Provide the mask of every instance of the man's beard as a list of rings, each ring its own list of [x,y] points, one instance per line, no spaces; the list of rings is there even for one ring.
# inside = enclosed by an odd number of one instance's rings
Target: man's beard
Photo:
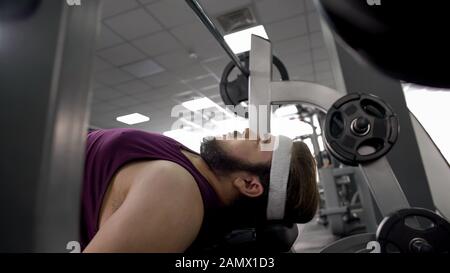
[[[241,195],[230,205],[226,208],[223,209],[224,217],[232,228],[253,227],[263,222],[266,218],[267,190],[265,190],[261,196],[254,198]],[[236,171],[246,171],[257,174],[263,167],[258,165],[254,165],[235,158],[227,153],[220,145],[219,141],[215,139],[204,139],[200,148],[200,154],[202,158],[217,176],[223,176]]]
[[[224,174],[236,171],[243,170],[247,164],[231,156],[220,146],[219,141],[214,138],[209,139],[204,139],[201,145],[200,150],[200,154],[202,158],[212,170],[217,175]]]

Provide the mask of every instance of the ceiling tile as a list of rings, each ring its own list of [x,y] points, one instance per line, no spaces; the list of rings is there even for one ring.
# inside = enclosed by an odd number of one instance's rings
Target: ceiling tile
[[[324,81],[328,81],[333,80],[334,82],[334,76],[332,72],[330,71],[326,72],[322,72],[316,73],[316,77],[317,81],[321,82]]]
[[[219,85],[217,84],[218,85],[214,85],[203,88],[199,91],[207,97],[215,96],[215,95],[219,94]]]
[[[315,8],[314,0],[304,0],[305,2],[307,11],[316,11],[316,6]]]
[[[135,105],[140,104],[140,101],[130,96],[124,96],[122,97],[108,101],[109,104],[117,106],[119,108],[129,107]]]
[[[151,88],[148,84],[143,81],[139,80],[133,80],[115,86],[115,88],[125,94],[129,94],[127,95],[139,93],[146,91],[151,90]]]
[[[128,10],[138,7],[137,1],[133,0],[125,0],[127,1],[119,0],[106,0],[108,1],[103,1],[102,10],[102,16],[103,18],[111,16],[125,11]]]
[[[213,39],[212,33],[209,33],[205,26],[198,20],[192,23],[182,25],[172,29],[171,32],[177,39],[181,41],[182,44],[189,48],[204,43],[205,41]]]
[[[132,43],[137,47],[146,53],[150,56],[155,56],[171,51],[182,48],[177,40],[167,31],[162,31],[140,39],[136,40],[135,39]]]
[[[294,67],[301,65],[305,65],[307,64],[312,66],[313,59],[310,51],[303,51],[299,52],[294,52],[286,54],[282,54],[278,55],[278,56],[288,69],[289,71],[289,68]]]
[[[140,60],[144,59],[146,56],[134,47],[127,43],[128,44],[124,44],[103,50],[97,51],[97,55],[98,55],[112,64],[118,66],[131,63]]]
[[[316,72],[327,72],[331,71],[331,65],[329,61],[330,60],[322,60],[324,61],[315,62],[314,64],[314,68]]]
[[[291,80],[296,81],[302,81],[315,82],[315,79],[314,74],[309,74],[305,75],[292,75]]]
[[[221,47],[216,40],[212,39],[208,40],[203,42],[203,43],[196,45],[193,47],[193,51],[198,55],[199,60],[204,61],[206,61],[210,59],[215,58],[222,56],[225,56],[225,52]]]
[[[189,87],[180,83],[176,84],[173,84],[169,85],[156,89],[154,89],[148,92],[144,92],[131,95],[135,98],[141,101],[142,102],[149,102],[161,100],[170,100],[172,96],[184,91],[189,90]]]
[[[143,78],[144,81],[152,87],[157,88],[179,81],[179,79],[175,77],[172,73],[166,72],[162,72],[148,77]]]
[[[197,90],[199,90],[205,87],[213,85],[218,84],[218,80],[215,77],[211,76],[207,76],[200,79],[197,79],[189,82],[189,83],[186,84]]]
[[[161,66],[150,59],[146,59],[146,60],[127,65],[122,67],[122,69],[128,72],[136,77],[141,78],[155,74],[159,73],[164,71],[165,69],[161,67]]]
[[[149,4],[160,0],[137,0],[143,4]]]
[[[202,66],[198,64],[196,64],[191,66],[186,67],[176,70],[174,70],[174,74],[184,81],[189,81],[206,75],[210,73]]]
[[[308,23],[309,31],[312,32],[321,31],[320,19],[318,13],[316,12],[312,13],[308,13],[307,17],[308,19]]]
[[[313,51],[313,61],[317,62],[318,61],[325,60],[329,59],[329,57],[327,49],[328,48],[322,47],[318,48],[314,48]]]
[[[174,83],[157,89],[157,93],[161,94],[161,97],[164,97],[169,99],[178,94],[191,90],[191,88],[185,84],[179,83]]]
[[[324,39],[323,34],[320,30],[320,32],[315,32],[310,34],[311,46],[313,48],[319,47],[323,47],[325,45],[324,43]]]
[[[96,44],[96,49],[99,49],[108,47],[116,45],[124,42],[124,40],[114,33],[106,26],[102,24],[101,27],[100,34],[98,37]]]
[[[300,14],[304,12],[305,6],[303,0],[276,0],[278,1],[270,0],[264,0],[256,2],[256,9],[258,13],[260,20],[264,23],[269,23],[293,16],[297,14]]]
[[[120,92],[109,87],[102,87],[94,90],[93,94],[95,99],[97,100],[104,101],[109,100],[123,96]]]
[[[183,50],[178,50],[172,52],[155,57],[155,60],[159,63],[164,67],[168,69],[177,69],[188,65],[194,63],[195,60],[189,57],[189,53],[187,51]]]
[[[230,61],[228,57],[224,57],[214,60],[203,63],[208,68],[220,78],[221,78],[223,71],[224,70],[226,66]]]
[[[137,9],[105,20],[105,24],[111,27],[111,29],[118,33],[123,37],[130,40],[158,31],[162,29],[161,25],[150,15],[143,9]]]
[[[288,54],[289,53],[310,50],[311,47],[310,42],[308,35],[302,35],[304,36],[297,37],[290,39],[284,40],[277,42],[273,43],[273,51],[276,52],[280,52],[284,54]]]
[[[106,102],[101,102],[103,103],[97,103],[92,105],[91,110],[91,119],[95,117],[104,113],[110,112],[118,108],[117,106]]]
[[[227,1],[221,0],[201,0],[200,2],[202,6],[210,16],[214,16],[223,14],[232,11],[239,9],[239,8],[247,6],[251,4],[251,0],[225,0]]]
[[[179,25],[195,21],[197,19],[193,11],[188,6],[185,1],[175,0],[164,0],[166,1],[161,1],[145,6],[166,28],[170,28]]]
[[[266,25],[265,26],[269,39],[274,42],[306,34],[307,30],[306,18],[304,15],[300,15],[300,16],[281,21]]]
[[[298,76],[313,74],[314,72],[314,67],[311,65],[303,65],[299,66],[293,67],[289,70],[290,75],[300,75]]]
[[[112,85],[125,82],[133,79],[133,77],[127,73],[118,68],[114,68],[114,69],[103,71],[95,75],[95,79],[101,83],[109,85]]]
[[[94,72],[99,72],[104,70],[111,69],[112,67],[112,66],[103,60],[97,57],[94,57]]]

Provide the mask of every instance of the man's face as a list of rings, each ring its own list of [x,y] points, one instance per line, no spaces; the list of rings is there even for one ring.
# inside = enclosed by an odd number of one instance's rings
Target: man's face
[[[253,139],[249,139],[249,131],[248,129],[241,133],[231,133],[224,136],[204,140],[201,146],[201,156],[206,163],[218,174],[225,175],[235,172],[244,171],[251,173],[260,175],[267,172],[271,162],[272,156],[272,151],[265,151],[261,149],[261,145],[271,141],[270,135],[267,140],[256,137]],[[227,208],[226,213],[229,213],[226,218],[229,225],[237,227],[250,225],[264,221],[266,203],[265,198],[255,198],[242,194]]]
[[[201,157],[207,162],[209,166],[217,171],[226,172],[245,170],[244,166],[253,165],[270,165],[272,157],[272,151],[266,151],[260,147],[266,144],[272,140],[270,135],[265,138],[261,138],[258,136],[250,140],[250,132],[248,128],[244,132],[240,133],[235,131],[225,135],[204,140],[201,146]]]

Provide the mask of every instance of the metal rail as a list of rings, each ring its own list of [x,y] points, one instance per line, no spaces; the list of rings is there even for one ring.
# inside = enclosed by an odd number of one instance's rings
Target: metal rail
[[[233,52],[224,39],[222,35],[215,25],[198,2],[197,0],[186,0],[186,2],[189,6],[196,14],[200,20],[214,37],[225,51],[239,70],[246,76],[249,77],[249,70],[243,65],[239,59]]]

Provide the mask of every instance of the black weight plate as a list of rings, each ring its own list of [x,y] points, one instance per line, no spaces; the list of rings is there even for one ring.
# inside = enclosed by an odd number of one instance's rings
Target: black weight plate
[[[356,165],[378,159],[387,153],[391,149],[397,138],[398,132],[398,121],[396,116],[389,105],[379,98],[375,96],[366,94],[349,94],[336,101],[327,113],[324,128],[326,146],[332,155],[339,160],[348,165]],[[370,127],[367,134],[363,135],[358,135],[351,129],[352,123],[356,118],[364,118],[369,121]],[[370,146],[375,152],[367,154],[360,154],[359,149],[364,146]]]
[[[450,223],[443,218],[432,211],[421,208],[409,208],[397,211],[388,216],[381,222],[377,231],[377,240],[380,244],[381,250],[383,252],[417,253],[411,247],[413,240],[424,240],[432,247],[428,251],[435,253],[450,253]],[[412,219],[410,218],[415,217],[417,223],[424,225],[424,221],[420,219],[425,219],[433,225],[418,228],[406,223],[407,219]]]
[[[226,105],[230,105],[237,106],[240,102],[248,100],[248,78],[240,73],[236,79],[230,82],[228,78],[234,69],[237,69],[234,63],[230,61],[225,68],[222,74],[220,85],[220,94],[222,99]],[[272,60],[273,64],[278,70],[283,81],[289,81],[289,75],[287,70],[285,66],[277,56],[273,56]],[[248,70],[249,65],[249,54],[247,51],[246,53],[239,55],[239,59],[243,62]]]

